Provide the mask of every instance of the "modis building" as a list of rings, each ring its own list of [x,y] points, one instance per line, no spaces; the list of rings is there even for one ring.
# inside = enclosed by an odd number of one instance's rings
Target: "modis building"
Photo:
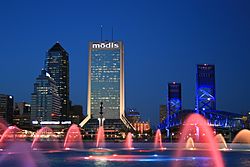
[[[122,41],[108,41],[104,42],[89,42],[89,55],[88,78],[88,88],[87,117],[82,121],[80,125],[83,126],[90,120],[92,121],[93,125],[97,126],[95,122],[100,118],[100,103],[103,102],[103,116],[105,119],[104,126],[110,124],[112,125],[112,129],[119,129],[120,124],[125,125],[128,129],[130,126],[130,124],[125,117],[125,112],[124,89],[124,47]],[[119,126],[113,127],[118,124]]]

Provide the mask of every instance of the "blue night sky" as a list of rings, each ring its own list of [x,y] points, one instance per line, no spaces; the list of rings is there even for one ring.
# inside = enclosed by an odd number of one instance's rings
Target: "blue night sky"
[[[111,27],[114,26],[114,39],[124,41],[125,49],[125,74],[126,106],[136,108],[143,116],[144,120],[150,120],[155,126],[159,119],[159,105],[167,102],[167,83],[173,81],[182,82],[183,108],[194,108],[195,102],[195,86],[196,64],[205,63],[216,65],[216,79],[217,109],[238,113],[250,111],[250,76],[249,72],[250,54],[250,1],[246,0],[235,1],[229,0],[222,1],[216,0],[179,1],[159,0],[149,1],[143,0],[139,1],[131,0],[122,1],[118,0],[72,1],[63,0],[23,1],[0,1],[0,70],[1,74],[0,81],[0,93],[15,95],[16,102],[25,101],[30,102],[34,82],[44,64],[46,52],[56,41],[60,42],[70,55],[70,97],[74,104],[82,104],[86,112],[87,90],[88,40],[100,40],[100,25],[104,26],[103,31],[104,39],[111,40]]]

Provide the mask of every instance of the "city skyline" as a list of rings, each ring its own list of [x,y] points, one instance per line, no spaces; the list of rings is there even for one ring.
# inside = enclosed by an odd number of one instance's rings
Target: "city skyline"
[[[194,109],[195,105],[195,68],[197,64],[216,64],[216,93],[217,99],[216,108],[237,113],[246,112],[250,109],[248,96],[250,92],[249,88],[250,78],[248,73],[249,51],[249,25],[248,21],[250,14],[248,10],[249,3],[244,1],[239,4],[218,2],[214,7],[211,2],[200,2],[195,4],[171,2],[171,4],[162,1],[158,4],[147,2],[143,3],[137,14],[136,7],[140,7],[140,2],[135,2],[130,15],[122,13],[130,7],[128,2],[122,5],[126,7],[120,12],[123,22],[119,21],[117,16],[110,14],[117,13],[117,9],[109,7],[109,2],[105,6],[101,1],[97,7],[101,10],[93,15],[91,20],[84,16],[91,8],[83,12],[80,8],[84,6],[84,2],[78,7],[72,4],[69,6],[78,9],[70,15],[82,17],[91,23],[85,27],[85,23],[79,23],[77,19],[69,20],[66,14],[61,15],[53,12],[52,8],[47,6],[47,3],[41,3],[40,6],[49,10],[48,14],[40,15],[41,9],[36,7],[34,3],[26,4],[12,4],[17,14],[12,14],[3,8],[11,3],[2,4],[1,11],[4,25],[1,34],[2,38],[0,42],[3,60],[0,64],[0,70],[5,71],[2,76],[0,92],[4,94],[10,94],[14,96],[16,101],[31,101],[30,97],[35,79],[42,67],[47,49],[58,40],[69,53],[70,65],[70,97],[74,104],[81,104],[86,112],[87,104],[87,93],[88,41],[100,39],[100,25],[104,24],[103,33],[104,39],[111,39],[111,28],[114,27],[114,39],[124,40],[125,50],[125,77],[126,107],[137,108],[144,119],[149,119],[155,126],[159,120],[159,105],[167,103],[167,86],[168,82],[176,81],[182,83],[183,101],[183,108]],[[59,30],[58,27],[64,18],[70,24]],[[15,29],[11,29],[13,19],[17,22],[23,22]],[[159,8],[158,12],[151,15],[147,13],[150,8]],[[42,20],[52,15],[57,16],[60,21],[53,22],[54,19]],[[100,19],[99,16],[106,11],[111,18]],[[201,12],[200,16],[191,20],[192,12]],[[40,24],[48,24],[51,23],[56,28],[49,28]],[[126,19],[134,14],[131,25]],[[62,3],[61,6],[64,10],[70,4]],[[32,16],[24,19],[23,16],[27,16],[31,12],[37,19]],[[148,24],[144,17],[148,18],[154,26]],[[102,4],[110,10],[101,9]],[[13,43],[18,45],[12,51]],[[224,11],[225,15],[216,15]],[[210,16],[211,7],[214,12]],[[112,2],[116,7],[119,3]],[[23,84],[16,85],[22,80]],[[25,5],[33,8],[25,8]],[[166,21],[161,22],[165,17]],[[241,7],[239,11],[237,5]]]

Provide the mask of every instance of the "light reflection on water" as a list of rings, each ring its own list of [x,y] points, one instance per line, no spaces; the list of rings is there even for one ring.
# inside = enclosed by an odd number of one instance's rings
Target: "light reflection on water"
[[[103,167],[108,166],[108,164],[107,160],[106,160],[100,159],[102,160],[98,160],[94,161],[94,165],[99,167]]]
[[[205,151],[199,151],[195,150],[191,151],[186,150],[184,156],[177,159],[173,157],[174,151],[169,150],[159,151],[148,151],[132,150],[128,151],[120,150],[106,150],[106,152],[94,152],[93,150],[89,151],[84,150],[80,151],[71,151],[45,151],[41,152],[43,156],[48,162],[48,167],[72,167],[70,166],[79,167],[87,166],[90,167],[148,167],[156,166],[159,167],[173,166],[173,162],[180,164],[179,166],[192,167],[213,167],[213,159],[207,157]],[[246,167],[250,166],[250,152],[246,151],[233,151],[222,151],[223,157],[225,163],[225,167]],[[19,167],[20,165],[13,165],[17,158],[18,157],[22,158],[22,154],[18,155],[19,154],[10,155],[3,151],[0,154],[0,159],[7,156],[7,161],[0,162],[0,166],[6,166]],[[43,167],[42,161],[39,161],[36,157],[37,167]],[[33,151],[34,153],[39,151]]]

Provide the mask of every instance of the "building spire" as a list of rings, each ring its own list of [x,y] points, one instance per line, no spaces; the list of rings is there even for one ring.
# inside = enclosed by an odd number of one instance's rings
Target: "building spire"
[[[113,28],[112,26],[112,39],[111,39],[113,43],[113,37],[114,33]]]
[[[101,25],[101,43],[103,40],[103,25]]]

